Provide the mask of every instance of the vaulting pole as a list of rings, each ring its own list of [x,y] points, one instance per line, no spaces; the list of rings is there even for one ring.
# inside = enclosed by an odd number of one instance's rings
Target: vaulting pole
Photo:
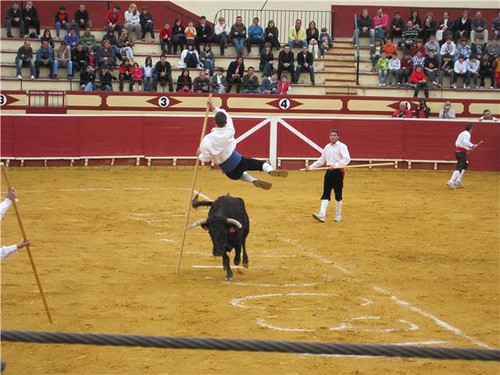
[[[396,163],[394,162],[389,162],[387,163],[377,163],[367,164],[351,165],[335,167],[323,167],[313,168],[309,169],[305,168],[300,169],[300,171],[306,171],[327,170],[339,169],[354,168],[372,167],[379,166],[388,166],[393,165]]]

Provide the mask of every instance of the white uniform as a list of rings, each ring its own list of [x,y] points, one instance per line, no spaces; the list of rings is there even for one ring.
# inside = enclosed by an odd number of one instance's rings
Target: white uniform
[[[7,257],[13,253],[17,250],[17,245],[12,245],[10,246],[2,246],[0,250],[0,259],[3,259]],[[10,206],[11,206],[12,202],[10,199],[6,198],[0,205],[0,220],[3,219],[4,214],[6,213]]]
[[[324,165],[328,166],[332,166],[339,167],[348,165],[350,162],[350,155],[347,147],[343,142],[338,141],[333,145],[330,143],[326,145],[322,153],[321,157],[310,166],[310,168],[316,168]]]
[[[199,159],[203,162],[210,162],[212,161],[216,164],[220,164],[228,159],[236,148],[235,131],[233,121],[229,114],[224,110],[216,107],[215,112],[222,112],[226,115],[227,119],[226,125],[223,127],[214,127],[209,134],[205,135],[200,146],[200,152]]]

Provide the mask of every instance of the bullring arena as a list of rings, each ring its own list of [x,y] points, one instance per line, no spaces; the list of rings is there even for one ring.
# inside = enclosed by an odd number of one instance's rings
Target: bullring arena
[[[290,171],[284,180],[255,171],[254,176],[274,183],[269,192],[225,177],[218,167],[207,163],[193,169],[205,117],[207,95],[167,93],[95,93],[64,92],[64,106],[31,107],[33,97],[46,95],[10,86],[4,75],[1,158],[11,186],[16,187],[18,212],[28,239],[52,322],[48,318],[25,248],[2,261],[2,330],[151,335],[155,336],[318,343],[373,344],[420,348],[478,349],[497,354],[494,361],[343,355],[325,355],[29,343],[1,340],[1,359],[7,363],[5,374],[370,374],[498,374],[499,324],[499,205],[500,133],[498,123],[477,122],[477,116],[486,105],[499,116],[498,90],[475,95],[447,90],[437,92],[428,100],[434,114],[451,97],[458,114],[457,120],[389,118],[403,96],[405,90],[380,92],[362,85],[348,88],[359,95],[317,94],[307,84],[288,96],[213,94],[212,103],[227,109],[234,119],[239,151]],[[208,208],[187,209],[194,192],[209,201],[226,194],[243,198],[250,218],[250,232],[247,242],[250,268],[234,267],[234,279],[225,282],[220,257],[213,257],[210,236],[200,227],[185,232],[185,225],[207,217]],[[345,169],[343,221],[334,223],[332,206],[324,224],[310,217],[318,209],[324,171],[300,171],[319,157],[331,129],[337,127],[352,156],[351,165],[367,167]],[[485,142],[471,154],[463,188],[452,190],[445,185],[455,166],[453,143],[468,121],[473,124],[472,142]],[[13,207],[2,219],[2,246],[16,243],[22,236]],[[2,174],[2,199],[9,183]],[[209,115],[207,133],[213,126],[213,115]]]

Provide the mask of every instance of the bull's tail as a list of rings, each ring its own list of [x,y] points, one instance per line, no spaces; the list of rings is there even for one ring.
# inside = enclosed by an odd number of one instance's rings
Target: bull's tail
[[[202,206],[212,206],[213,202],[214,201],[199,201],[198,198],[200,194],[200,192],[198,192],[192,201],[192,207],[195,208]]]

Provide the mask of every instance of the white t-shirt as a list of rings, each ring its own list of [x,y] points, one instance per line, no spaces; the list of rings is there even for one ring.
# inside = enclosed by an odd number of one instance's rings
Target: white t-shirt
[[[329,166],[341,167],[350,164],[350,155],[347,146],[343,143],[339,141],[332,145],[331,143],[327,144],[324,149],[320,158],[312,164],[311,163],[310,168],[316,168],[324,165]]]
[[[200,146],[200,152],[199,159],[203,162],[208,162],[212,161],[216,164],[220,164],[228,159],[236,148],[236,141],[234,137],[235,131],[232,118],[230,116],[225,110],[215,107],[215,113],[222,112],[226,115],[227,119],[226,125],[223,127],[214,127],[209,134],[205,135]]]

